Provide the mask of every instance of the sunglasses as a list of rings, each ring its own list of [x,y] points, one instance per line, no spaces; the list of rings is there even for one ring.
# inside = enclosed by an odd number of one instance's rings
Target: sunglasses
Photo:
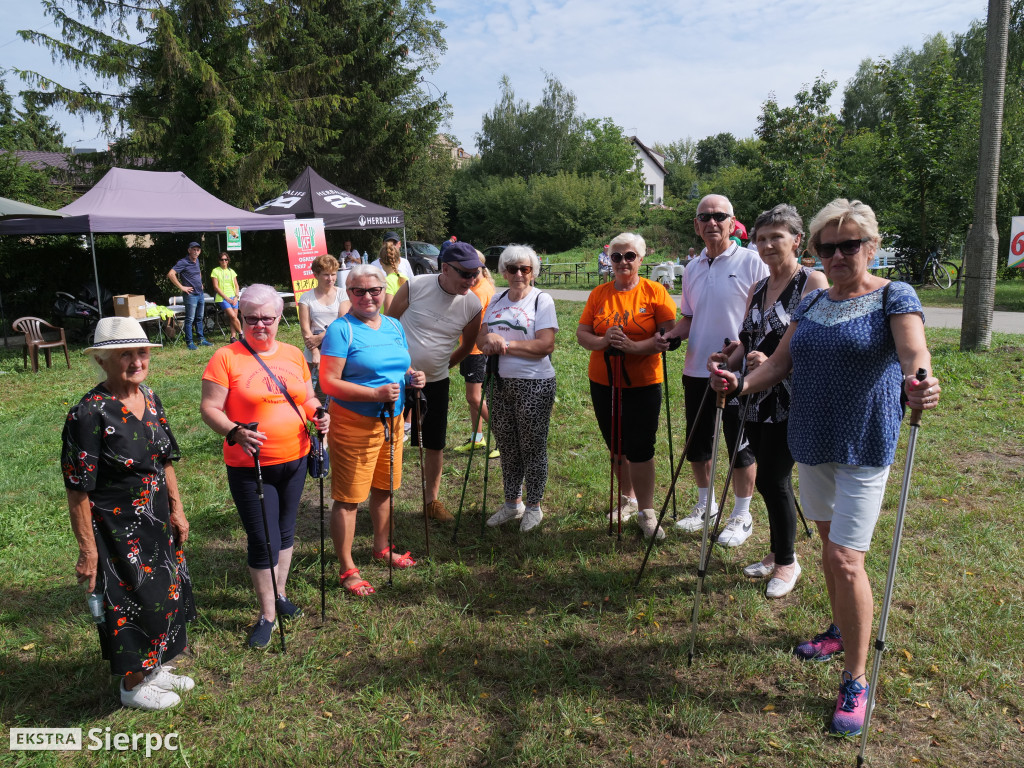
[[[513,275],[521,273],[525,276],[531,274],[533,270],[531,265],[507,265],[505,268],[508,273]]]
[[[267,317],[263,316],[243,316],[243,320],[247,325],[254,326],[261,324],[268,326],[272,325],[278,318],[277,316],[271,316]]]
[[[732,217],[732,215],[722,212],[715,212],[713,213],[698,213],[696,216],[697,220],[702,223],[706,223],[712,220],[720,223]]]
[[[358,297],[363,297],[368,294],[372,297],[377,297],[384,291],[384,287],[379,286],[375,287],[369,288],[352,287],[348,289],[352,294]]]
[[[456,272],[463,280],[471,280],[476,279],[479,275],[478,270],[468,271],[463,270],[454,266],[451,263],[447,263],[448,267]]]
[[[222,258],[218,261],[223,262],[227,262],[230,260],[227,258]]]
[[[858,239],[852,239],[835,243],[819,243],[817,247],[818,256],[823,259],[829,259],[833,257],[838,249],[844,256],[852,256],[859,252],[863,243],[868,242],[870,238],[862,238]]]
[[[619,263],[623,261],[630,263],[634,262],[638,257],[637,253],[630,251],[623,253],[614,252],[610,254],[610,258],[613,263]]]

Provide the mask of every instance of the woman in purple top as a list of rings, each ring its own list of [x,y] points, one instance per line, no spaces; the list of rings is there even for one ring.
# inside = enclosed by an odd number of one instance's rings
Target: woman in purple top
[[[843,651],[845,664],[831,730],[844,736],[861,733],[868,694],[865,673],[873,614],[872,590],[863,563],[881,507],[887,475],[894,459],[902,412],[899,395],[903,390],[912,409],[933,409],[939,400],[939,381],[930,374],[919,383],[914,376],[918,369],[930,370],[921,305],[910,285],[888,281],[867,271],[880,242],[876,218],[871,208],[860,202],[837,198],[816,215],[810,226],[810,251],[820,258],[832,288],[810,292],[802,301],[776,351],[747,377],[722,370],[710,378],[714,389],[739,394],[763,391],[792,373],[792,395],[788,435],[789,448],[798,465],[801,499],[806,516],[815,521],[822,541],[822,562],[833,618],[828,630],[797,646],[795,654],[801,658],[822,660]]]

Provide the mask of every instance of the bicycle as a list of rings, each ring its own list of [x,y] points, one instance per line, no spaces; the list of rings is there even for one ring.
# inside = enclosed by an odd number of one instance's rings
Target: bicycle
[[[895,265],[887,271],[887,277],[915,285],[923,285],[930,282],[942,290],[950,288],[959,272],[959,268],[952,262],[940,260],[937,251],[928,254],[919,271],[915,273],[913,265],[908,256],[902,254],[898,256]]]

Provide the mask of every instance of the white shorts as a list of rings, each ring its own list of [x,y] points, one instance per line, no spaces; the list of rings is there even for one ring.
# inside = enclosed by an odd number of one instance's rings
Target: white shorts
[[[802,509],[806,518],[813,521],[830,522],[829,540],[835,544],[857,551],[867,553],[880,512],[890,467],[873,467],[832,463],[813,465],[798,463],[799,491]]]

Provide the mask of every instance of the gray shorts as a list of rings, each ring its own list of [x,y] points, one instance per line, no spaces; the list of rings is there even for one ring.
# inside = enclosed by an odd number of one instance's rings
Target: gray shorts
[[[830,522],[829,540],[837,545],[861,552],[868,552],[880,511],[890,467],[872,467],[832,463],[813,465],[797,463],[799,475],[799,491],[802,509],[807,519],[819,522]]]

